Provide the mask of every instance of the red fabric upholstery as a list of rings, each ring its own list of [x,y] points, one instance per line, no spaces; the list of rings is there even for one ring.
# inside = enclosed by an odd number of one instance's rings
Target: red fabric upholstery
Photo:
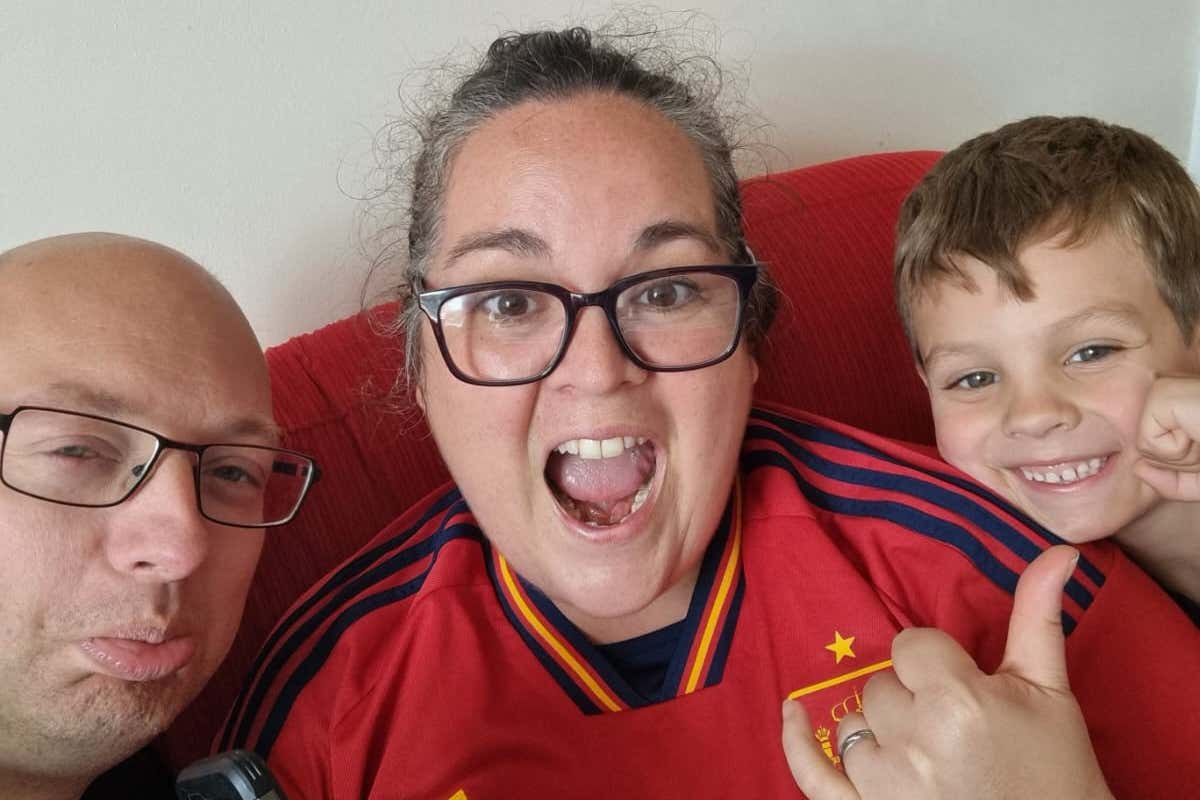
[[[897,438],[932,443],[932,428],[925,393],[917,378],[892,302],[891,262],[896,214],[902,198],[939,156],[933,151],[864,156],[752,179],[744,183],[746,233],[757,258],[768,262],[784,296],[779,315],[762,351],[758,397],[795,406]],[[308,586],[357,549],[359,544],[448,476],[416,408],[388,411],[382,399],[401,364],[402,345],[375,336],[366,314],[344,319],[269,350],[276,418],[286,432],[287,445],[317,456],[324,475],[295,523],[268,535],[240,632],[226,662],[196,703],[179,718],[160,743],[170,760],[178,766],[205,753],[259,647],[282,612]],[[386,307],[372,312],[378,317],[390,312]]]
[[[783,296],[780,312],[760,358],[761,376],[756,395],[896,438],[925,443],[934,442],[926,394],[918,378],[893,302],[892,261],[895,222],[901,201],[941,154],[921,151],[858,157],[748,180],[744,185],[744,229],[757,258],[769,263]]]

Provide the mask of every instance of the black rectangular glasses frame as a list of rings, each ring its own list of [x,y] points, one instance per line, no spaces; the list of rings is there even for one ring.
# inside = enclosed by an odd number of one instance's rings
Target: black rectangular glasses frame
[[[744,312],[752,289],[758,279],[759,263],[750,264],[681,266],[648,271],[624,277],[603,290],[592,293],[576,293],[556,284],[521,280],[488,282],[424,291],[419,279],[413,283],[418,304],[431,323],[439,349],[448,368],[457,379],[470,384],[484,386],[510,386],[537,382],[548,376],[562,360],[573,336],[578,312],[589,305],[602,308],[622,352],[641,369],[657,372],[678,372],[694,370],[713,365],[727,359],[737,348],[742,332]],[[495,380],[478,379],[462,372],[454,362],[442,331],[440,315],[443,304],[456,297],[475,291],[512,289],[543,292],[555,297],[562,303],[565,313],[563,334],[557,350],[545,368],[534,376],[517,379]],[[685,273],[704,273],[724,276],[735,281],[740,292],[737,317],[728,347],[717,356],[697,363],[678,366],[662,366],[646,362],[630,347],[620,329],[616,305],[619,295],[630,286],[646,281]]]
[[[261,445],[223,442],[199,445],[173,440],[148,429],[102,416],[56,408],[35,406],[19,406],[7,414],[0,413],[0,432],[5,435],[0,447],[0,482],[15,492],[44,501],[73,507],[104,508],[119,505],[132,496],[153,471],[158,459],[165,450],[176,449],[196,455],[196,466],[193,470],[197,508],[203,517],[222,525],[255,529],[279,526],[291,521],[299,510],[310,488],[321,476],[320,468],[311,457],[297,451]],[[9,439],[8,435],[13,419],[23,411],[41,411],[91,419],[139,432],[155,438],[155,449],[144,469],[134,475],[135,480],[126,492],[112,503],[81,503],[60,500],[33,493],[12,485],[4,478],[3,462]],[[286,518],[264,523],[237,523],[212,517],[204,510],[201,493],[199,466],[206,450],[219,447],[231,447],[248,448],[285,454],[309,463],[310,469],[294,505]],[[276,469],[292,465],[276,465]]]

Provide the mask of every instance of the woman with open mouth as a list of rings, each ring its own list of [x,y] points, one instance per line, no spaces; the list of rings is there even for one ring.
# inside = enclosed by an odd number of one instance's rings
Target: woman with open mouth
[[[751,407],[759,354],[776,302],[767,266],[756,262],[744,238],[730,141],[712,101],[713,71],[632,38],[606,39],[575,29],[504,36],[418,127],[422,145],[411,164],[406,279],[398,291],[411,388],[455,481],[401,517],[305,600],[274,635],[222,741],[263,754],[292,798],[797,797],[780,744],[780,702],[798,696],[811,720],[813,742],[837,765],[838,722],[865,711],[876,740],[856,747],[856,759],[890,743],[887,714],[872,715],[870,676],[890,674],[892,640],[903,627],[936,625],[952,632],[984,670],[993,670],[1002,656],[1016,575],[1049,544],[996,500],[916,450],[809,415]],[[1117,695],[1104,695],[1139,629],[1120,612],[1127,595],[1166,614],[1174,607],[1120,569],[1112,550],[1088,550],[1063,615],[1072,629],[1105,633],[1067,641],[1072,678],[1113,786],[1142,780],[1142,753],[1153,752],[1159,773],[1191,756],[1145,715],[1183,700],[1157,696],[1158,666]],[[1042,736],[1028,759],[1087,781],[1099,775],[1077,709],[1066,735]],[[892,713],[892,729],[914,721]]]

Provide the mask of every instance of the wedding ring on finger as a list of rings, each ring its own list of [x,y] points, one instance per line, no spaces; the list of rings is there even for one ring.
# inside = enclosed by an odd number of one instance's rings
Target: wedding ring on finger
[[[853,732],[846,736],[842,741],[839,747],[840,758],[844,762],[851,749],[856,745],[867,739],[875,740],[875,734],[870,728],[864,728]]]

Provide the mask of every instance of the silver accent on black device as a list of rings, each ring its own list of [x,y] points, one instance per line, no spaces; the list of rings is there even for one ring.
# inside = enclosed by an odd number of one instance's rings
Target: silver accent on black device
[[[175,790],[178,800],[287,800],[263,760],[254,753],[243,750],[235,750],[215,755],[196,762],[183,769],[176,780]]]

